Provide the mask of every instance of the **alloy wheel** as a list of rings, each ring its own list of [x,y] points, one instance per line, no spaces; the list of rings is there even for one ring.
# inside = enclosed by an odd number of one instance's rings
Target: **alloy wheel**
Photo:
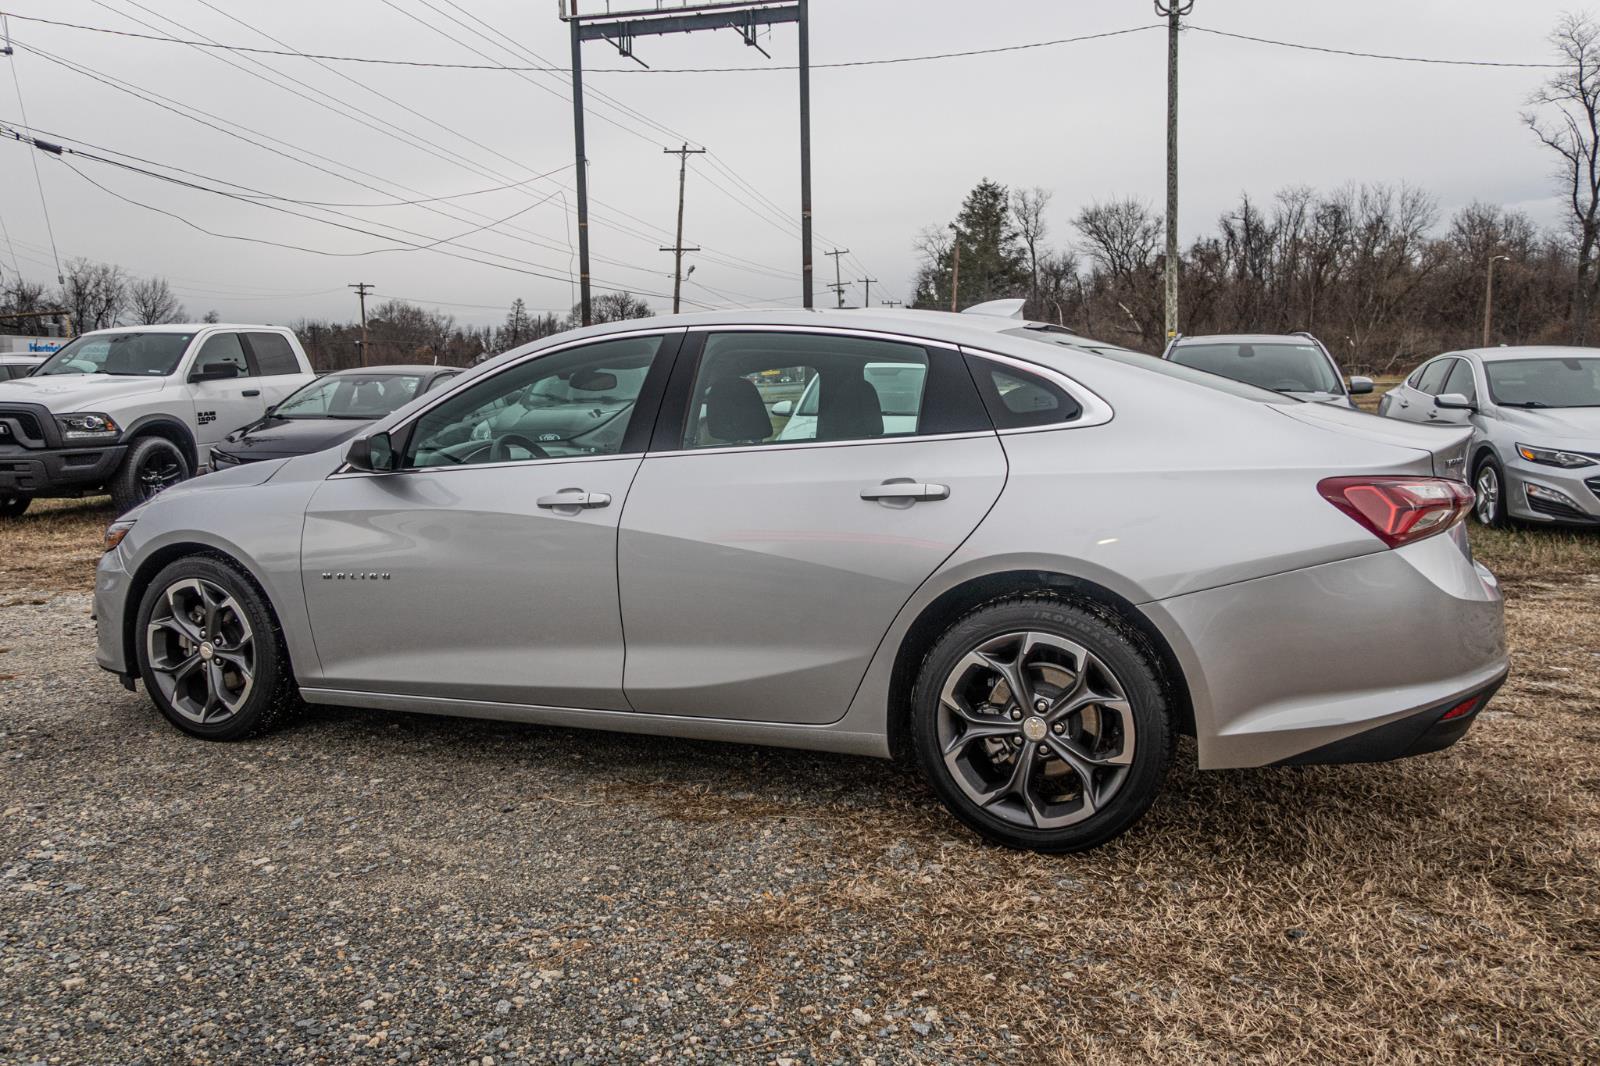
[[[184,472],[181,460],[174,454],[157,451],[144,461],[138,471],[138,480],[142,497],[147,501],[166,489],[184,480]]]
[[[256,669],[255,636],[245,613],[230,593],[212,581],[187,577],[168,586],[151,613],[146,636],[147,660],[155,680],[167,702],[185,718],[198,724],[213,725],[234,717],[246,703],[253,689]]]
[[[1052,830],[1084,821],[1106,806],[1123,786],[1134,758],[1136,731],[1125,688],[1104,662],[1079,644],[1048,632],[1026,631],[1007,634],[984,641],[958,661],[941,686],[937,730],[940,749],[952,779],[967,797],[989,814],[1024,828]]]
[[[1500,495],[1500,484],[1498,474],[1491,464],[1485,463],[1478,473],[1476,484],[1476,501],[1475,505],[1476,517],[1485,526],[1494,524],[1498,510]]]

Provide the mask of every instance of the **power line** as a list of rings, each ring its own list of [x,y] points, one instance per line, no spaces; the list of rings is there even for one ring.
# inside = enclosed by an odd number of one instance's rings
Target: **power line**
[[[352,63],[424,68],[490,71],[513,73],[566,73],[565,68],[550,65],[518,66],[496,63],[474,64],[299,52],[294,50],[263,48],[137,32],[32,16],[10,15],[19,20],[78,30],[224,51]],[[954,52],[809,64],[813,70],[914,63],[992,55],[1121,36],[1158,28],[1159,24],[1148,24],[1094,34]],[[622,74],[655,73],[740,73],[798,69],[796,65],[764,65],[741,67],[650,68],[639,67],[594,69],[591,73]]]
[[[1561,68],[1566,64],[1475,60],[1412,56],[1364,52],[1272,39],[1226,31],[1186,23],[1188,29],[1216,36],[1279,47],[1352,57],[1425,64],[1498,68],[1551,69]]]
[[[61,267],[48,206],[36,155],[29,153],[30,162],[35,176],[38,195],[55,265],[58,285],[65,285],[64,277]],[[20,113],[25,124],[28,121],[17,69],[17,58],[9,44],[9,30],[7,30],[7,38],[6,57],[9,62]]]

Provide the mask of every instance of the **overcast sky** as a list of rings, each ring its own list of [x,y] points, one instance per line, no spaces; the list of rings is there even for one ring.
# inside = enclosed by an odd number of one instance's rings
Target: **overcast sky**
[[[290,322],[303,317],[354,317],[353,281],[375,282],[378,293],[428,302],[468,323],[498,322],[515,296],[542,310],[573,303],[572,132],[567,75],[421,69],[223,54],[12,19],[16,41],[243,128],[260,147],[160,108],[19,47],[13,60],[31,125],[75,146],[87,143],[284,198],[340,204],[342,216],[274,201],[279,207],[422,244],[454,237],[522,211],[500,232],[473,232],[451,250],[502,269],[396,243],[78,159],[73,165],[111,191],[216,231],[313,248],[302,252],[205,235],[175,218],[120,201],[46,155],[38,158],[61,258],[84,256],[168,277],[194,318],[214,308],[227,320]],[[1158,30],[985,57],[815,70],[812,117],[819,304],[833,275],[830,247],[845,247],[844,278],[877,277],[871,300],[907,299],[919,229],[948,221],[979,178],[1052,189],[1051,243],[1071,240],[1070,218],[1088,201],[1133,195],[1160,207],[1164,177],[1165,35]],[[1182,40],[1182,232],[1190,240],[1246,191],[1264,199],[1285,185],[1409,181],[1435,193],[1444,216],[1474,199],[1521,207],[1544,225],[1560,220],[1548,160],[1518,119],[1526,98],[1547,71],[1421,65],[1317,54],[1189,33]],[[596,282],[652,293],[671,293],[669,240],[677,201],[677,158],[661,151],[682,138],[715,154],[690,163],[685,243],[704,247],[684,296],[702,305],[799,301],[797,86],[795,73],[600,73],[629,65],[604,43],[589,43],[587,89],[611,95],[627,112],[590,96],[588,131]],[[300,51],[447,62],[566,65],[570,40],[551,0],[157,0],[7,0],[16,13],[127,30],[274,48],[263,32]],[[1194,25],[1351,50],[1507,61],[1548,62],[1547,33],[1570,3],[1557,0],[1343,0],[1196,0]],[[992,47],[1123,29],[1154,20],[1148,0],[812,0],[812,61],[817,64]],[[51,283],[50,244],[26,147],[0,142],[0,211],[24,275]],[[657,68],[766,64],[734,31],[638,40],[638,56]],[[781,26],[762,42],[776,64],[794,63],[795,31]],[[10,79],[0,77],[0,121],[22,118]],[[262,79],[282,74],[301,80],[303,99]],[[424,206],[369,206],[425,197],[455,197]],[[315,167],[294,161],[267,137],[297,147]],[[334,112],[358,108],[386,134]],[[738,186],[742,180],[783,209],[787,219]],[[553,178],[460,198],[555,170]],[[11,249],[0,247],[0,270],[12,270]]]

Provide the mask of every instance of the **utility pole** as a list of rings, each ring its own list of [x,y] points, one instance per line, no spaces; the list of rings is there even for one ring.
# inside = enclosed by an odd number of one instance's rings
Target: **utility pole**
[[[1490,256],[1487,262],[1487,270],[1484,309],[1482,347],[1486,348],[1490,346],[1491,340],[1493,284],[1495,265],[1497,261],[1509,261],[1510,257],[1502,254]]]
[[[843,289],[852,283],[843,283],[840,272],[840,257],[845,254],[849,254],[849,249],[835,249],[824,254],[831,256],[835,259],[835,266],[836,280],[834,284],[828,287],[835,291],[837,299],[837,308],[844,308],[843,295]]]
[[[952,271],[952,286],[950,310],[953,314],[958,311],[959,275],[960,265],[961,231],[952,223],[950,228],[955,235],[953,246]]]
[[[870,286],[878,281],[874,279],[870,278],[855,279],[864,285],[863,307],[870,307]]]
[[[664,154],[680,154],[680,165],[677,225],[675,245],[671,247],[663,247],[659,250],[674,252],[675,258],[673,301],[673,314],[679,313],[681,296],[683,253],[687,251],[700,251],[699,246],[687,248],[683,246],[683,231],[686,171],[687,156],[691,154],[705,154],[705,149],[689,149],[685,142],[680,149],[663,148]]]
[[[375,283],[362,282],[347,285],[347,287],[353,289],[357,292],[360,305],[361,325],[362,334],[361,339],[361,366],[368,366],[368,332],[365,300],[375,286]]]
[[[1178,310],[1179,264],[1178,234],[1178,62],[1180,18],[1193,10],[1194,0],[1154,0],[1155,12],[1168,20],[1168,39],[1167,178],[1165,282],[1165,330],[1168,343],[1176,336],[1179,328]]]

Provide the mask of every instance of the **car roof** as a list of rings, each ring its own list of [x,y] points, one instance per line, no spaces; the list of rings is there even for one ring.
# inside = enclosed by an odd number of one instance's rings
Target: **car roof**
[[[1292,334],[1237,334],[1191,335],[1181,336],[1174,341],[1174,346],[1180,346],[1191,343],[1238,343],[1242,344],[1273,343],[1318,344],[1313,337],[1302,333]]]
[[[1552,345],[1524,345],[1469,349],[1443,353],[1438,357],[1472,355],[1486,362],[1492,362],[1531,358],[1600,358],[1600,348]]]
[[[51,353],[0,352],[0,361],[33,362],[43,362]]]
[[[234,323],[180,323],[118,326],[85,332],[79,336],[88,336],[103,333],[121,333],[140,332],[163,333],[192,333],[207,329],[226,329],[268,331],[287,333],[293,333],[288,327],[262,324]]]

